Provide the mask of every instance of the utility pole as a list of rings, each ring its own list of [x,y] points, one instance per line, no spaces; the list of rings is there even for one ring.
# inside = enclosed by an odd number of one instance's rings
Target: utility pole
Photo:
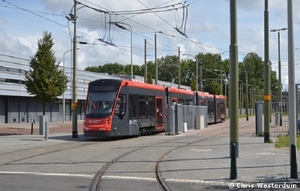
[[[77,7],[76,9],[77,2],[78,1],[74,0],[74,14],[73,19],[74,23],[74,27],[73,46],[73,83],[72,108],[72,138],[76,138],[78,137],[77,122],[77,111],[78,107],[77,102],[77,58],[76,54],[77,50],[77,46],[76,29],[77,14],[76,16]]]
[[[195,57],[196,61],[195,59],[196,63],[196,91],[200,90],[199,89],[199,80],[198,82],[199,78],[198,80],[199,76],[198,66],[199,68],[198,63],[199,65],[197,56]]]
[[[248,88],[248,73],[245,68],[244,72],[245,70],[246,78],[246,118],[247,122],[249,119],[249,115],[248,111],[249,107],[249,103]]]
[[[268,0],[265,0],[264,22],[264,70],[264,142],[269,144],[270,140],[270,123],[271,117],[270,119],[271,109],[271,102],[270,104],[271,98],[271,94],[270,81],[271,83],[270,77],[270,73],[269,54],[269,17],[268,4]]]
[[[144,59],[144,66],[145,64],[144,73],[144,83],[147,83],[147,61],[146,56],[147,58],[146,52],[147,54],[146,47],[147,49],[146,43],[147,45],[147,41],[148,40],[144,39],[144,49],[145,47],[144,54],[145,58]]]
[[[203,92],[203,88],[202,79],[202,61],[201,59],[200,68],[200,91]]]
[[[231,38],[229,50],[230,50],[230,104],[229,108],[230,114],[230,152],[231,162],[230,175],[230,179],[237,179],[237,163],[236,159],[240,155],[238,154],[239,146],[239,135],[238,131],[239,129],[239,125],[238,118],[239,120],[238,111],[238,84],[239,80],[238,69],[238,56],[237,33],[237,4],[236,0],[230,0],[230,30]]]
[[[154,37],[156,38],[154,38],[155,48],[155,83],[157,86],[158,82],[158,70],[157,55],[157,42],[156,33]]]
[[[178,90],[180,88],[181,82],[181,74],[180,59],[180,47],[178,47],[178,67],[179,65],[178,70]]]
[[[241,80],[238,81],[241,82],[240,85],[240,116],[242,114],[241,110],[242,110],[244,104],[243,103],[243,89],[244,85],[243,87],[243,81]]]
[[[290,101],[289,108],[289,128],[290,150],[290,159],[291,169],[290,167],[291,178],[298,178],[297,161],[297,132],[296,127],[297,129],[296,122],[297,118],[296,117],[296,94],[295,73],[294,52],[294,39],[293,32],[294,34],[293,25],[293,2],[292,0],[288,0],[287,2],[288,12],[288,64],[289,87],[288,85],[289,91],[289,103]]]

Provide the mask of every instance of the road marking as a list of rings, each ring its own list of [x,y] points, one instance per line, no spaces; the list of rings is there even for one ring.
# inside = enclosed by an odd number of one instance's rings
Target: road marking
[[[28,175],[47,176],[57,176],[72,177],[93,178],[94,178],[94,175],[90,174],[81,174],[61,173],[51,173],[31,172],[26,172],[8,171],[0,171],[0,174],[9,174]],[[232,182],[228,181],[211,181],[203,180],[183,179],[165,179],[166,182],[182,183],[195,184],[213,185],[217,185],[222,186],[227,185]],[[157,179],[155,178],[142,177],[126,176],[104,176],[101,178],[106,179],[112,179],[125,180],[129,180],[144,181],[157,182]]]
[[[213,150],[211,149],[190,149],[190,151],[201,152],[209,152]]]
[[[165,179],[166,182],[170,182],[183,183],[201,184],[212,185],[227,185],[231,182],[227,181],[213,181],[201,180],[197,180],[181,179]]]
[[[95,175],[87,174],[79,174],[63,173],[49,173],[33,172],[25,172],[9,171],[0,171],[0,174],[12,174],[27,175],[31,175],[48,176],[59,176],[76,177],[93,178],[94,176]]]
[[[104,176],[101,178],[106,179],[118,179],[135,180],[150,181],[155,181],[155,182],[157,181],[156,178],[139,177],[127,176]]]
[[[267,152],[262,152],[258,153],[254,153],[257,155],[275,155],[275,153]]]

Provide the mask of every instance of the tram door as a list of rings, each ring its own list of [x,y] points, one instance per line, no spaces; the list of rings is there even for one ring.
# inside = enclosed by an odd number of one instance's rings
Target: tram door
[[[156,128],[159,129],[163,129],[164,127],[164,116],[163,105],[163,101],[162,97],[156,97],[155,103],[156,105],[155,104],[156,112]]]
[[[217,121],[218,123],[221,118],[220,117],[220,112],[221,114],[220,110],[221,110],[220,106],[220,102],[217,102],[216,115],[216,123]]]

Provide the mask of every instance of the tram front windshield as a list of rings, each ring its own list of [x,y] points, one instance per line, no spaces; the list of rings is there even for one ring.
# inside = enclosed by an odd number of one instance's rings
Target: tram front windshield
[[[117,92],[89,92],[88,98],[87,102],[88,100],[86,111],[86,116],[89,117],[105,117],[109,116],[112,112],[114,102]]]

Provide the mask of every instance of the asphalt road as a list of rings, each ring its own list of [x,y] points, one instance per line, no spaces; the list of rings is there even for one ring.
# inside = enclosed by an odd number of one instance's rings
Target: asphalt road
[[[169,190],[175,191],[214,190],[286,190],[286,189],[257,188],[255,184],[249,188],[245,185],[231,184],[225,182],[224,184],[210,184],[209,182],[199,183],[190,181],[191,179],[198,180],[197,173],[202,173],[205,166],[201,168],[197,166],[202,160],[207,152],[211,152],[211,149],[205,149],[209,144],[212,149],[212,142],[218,145],[217,140],[221,137],[225,138],[229,136],[229,129],[228,122],[210,126],[205,130],[190,131],[186,133],[174,136],[167,136],[163,133],[150,136],[144,136],[136,138],[128,138],[108,140],[98,139],[92,139],[84,138],[81,134],[78,139],[72,139],[69,135],[55,134],[50,136],[47,142],[40,136],[20,135],[0,137],[0,191],[56,191],[60,190],[69,191],[82,191],[90,190],[94,185],[100,183],[96,190],[115,191],[163,190],[157,179],[157,172],[163,172],[164,181]],[[240,135],[247,136],[251,136],[254,132],[253,119],[253,123],[241,121],[240,130]],[[228,160],[227,156],[228,152],[226,149],[224,157],[217,158],[218,161]],[[100,181],[96,180],[95,175],[103,174]],[[156,165],[161,158],[163,166],[158,165],[158,170]],[[188,153],[192,156],[180,156],[181,153]],[[211,164],[207,164],[209,168],[218,168]],[[163,157],[167,152],[171,152],[165,158]],[[174,177],[169,179],[165,177]],[[211,159],[216,160],[216,157]]]

